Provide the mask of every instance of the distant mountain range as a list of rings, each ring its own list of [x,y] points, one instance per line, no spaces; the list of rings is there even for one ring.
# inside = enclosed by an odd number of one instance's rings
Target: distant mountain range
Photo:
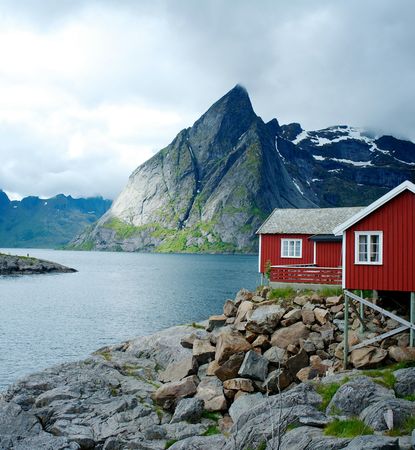
[[[254,233],[266,216],[276,207],[319,207],[365,205],[406,179],[415,181],[415,144],[389,136],[376,138],[359,129],[347,126],[338,126],[316,131],[304,131],[298,122],[280,126],[276,118],[267,123],[255,114],[246,90],[242,86],[237,86],[218,101],[189,128],[182,130],[171,143],[133,172],[124,190],[97,223],[80,234],[71,244],[74,248],[108,250],[176,252],[249,252],[257,250]]]
[[[100,197],[75,199],[70,196],[60,195],[47,199],[41,199],[37,197],[27,197],[19,201],[11,201],[5,193],[0,190],[0,247],[56,248],[65,245],[86,227],[99,219],[111,206],[111,201]]]

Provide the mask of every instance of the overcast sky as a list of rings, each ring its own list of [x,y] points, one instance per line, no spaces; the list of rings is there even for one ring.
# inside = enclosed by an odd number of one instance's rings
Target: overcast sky
[[[305,129],[316,129],[338,124],[366,127],[377,132],[415,140],[415,1],[411,0],[269,0],[171,0],[167,1],[115,0],[88,1],[66,0],[2,0],[0,6],[0,186],[14,198],[28,195],[51,196],[60,193],[82,196],[102,195],[113,199],[124,186],[130,173],[141,163],[170,142],[181,129],[189,126],[216,100],[239,82],[247,88],[256,112],[266,121],[276,116],[281,123],[300,122]]]

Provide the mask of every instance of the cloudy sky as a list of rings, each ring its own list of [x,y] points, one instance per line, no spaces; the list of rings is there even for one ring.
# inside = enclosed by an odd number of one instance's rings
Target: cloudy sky
[[[339,123],[363,127],[415,141],[415,28],[413,24],[415,5],[414,0],[260,0],[170,0],[166,1],[148,0],[2,0],[0,6],[0,186],[14,198],[28,195],[51,196],[62,192],[76,197],[97,195],[114,198],[124,186],[134,168],[170,142],[180,129],[189,126],[216,100],[239,82],[247,88],[256,111],[266,121],[276,116],[281,123],[300,122],[305,129],[316,129]]]

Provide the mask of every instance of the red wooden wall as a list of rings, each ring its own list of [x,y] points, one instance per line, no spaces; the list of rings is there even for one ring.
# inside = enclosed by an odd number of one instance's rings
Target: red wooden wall
[[[261,251],[260,272],[264,274],[267,261],[271,261],[271,265],[305,264],[313,264],[313,247],[314,243],[308,239],[311,235],[293,234],[263,234],[261,237]],[[286,238],[291,239],[303,239],[302,248],[302,258],[281,258],[281,240]]]
[[[316,265],[322,267],[340,267],[342,264],[342,242],[316,242]]]
[[[415,195],[409,191],[405,191],[353,226],[346,230],[346,279],[345,288],[350,289],[385,290],[415,292]],[[383,231],[383,265],[355,265],[355,231]]]

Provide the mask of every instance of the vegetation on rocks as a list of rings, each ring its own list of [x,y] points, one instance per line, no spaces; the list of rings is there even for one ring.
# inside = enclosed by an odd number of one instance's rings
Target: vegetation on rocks
[[[363,435],[370,435],[374,433],[374,430],[368,426],[361,420],[358,418],[350,418],[343,420],[335,419],[324,428],[324,434],[328,436],[333,436],[341,438],[351,438]]]

